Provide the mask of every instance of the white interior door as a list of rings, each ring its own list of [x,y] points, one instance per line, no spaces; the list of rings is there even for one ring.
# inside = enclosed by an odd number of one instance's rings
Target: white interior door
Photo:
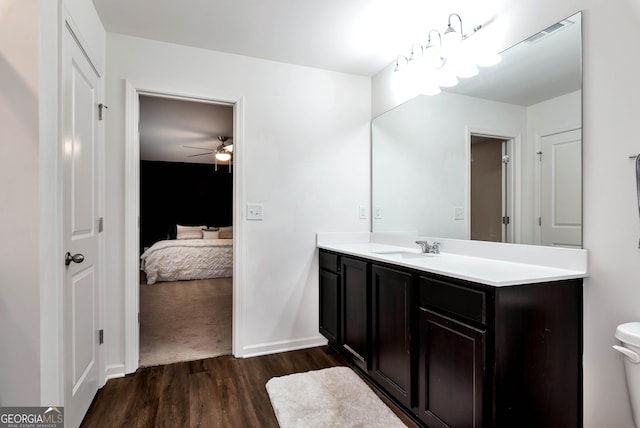
[[[581,248],[582,230],[581,157],[581,130],[578,129],[541,137],[541,143],[540,208],[541,212],[540,227],[541,245]]]
[[[99,77],[69,30],[65,28],[63,46],[63,206],[64,217],[63,238],[65,255],[61,255],[60,262],[65,263],[64,288],[64,369],[65,393],[65,426],[74,427],[79,425],[98,389],[99,379],[98,348],[99,344],[98,319],[99,280],[98,269],[99,241],[98,232],[98,178],[97,157],[98,153],[97,112],[100,95]],[[67,260],[68,256],[75,256],[73,261]]]

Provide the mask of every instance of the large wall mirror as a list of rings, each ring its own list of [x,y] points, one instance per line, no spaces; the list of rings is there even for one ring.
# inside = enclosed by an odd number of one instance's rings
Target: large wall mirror
[[[549,27],[501,53],[502,61],[493,67],[482,68],[477,76],[467,79],[435,96],[419,96],[375,118],[372,122],[372,232],[408,233],[434,237],[491,241],[582,248],[582,103],[581,14],[578,13]]]

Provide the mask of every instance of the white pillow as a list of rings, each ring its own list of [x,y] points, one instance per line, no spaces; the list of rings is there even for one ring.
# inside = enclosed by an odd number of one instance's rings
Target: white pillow
[[[185,239],[202,239],[202,229],[207,227],[205,225],[201,226],[187,226],[177,225],[177,232],[176,239],[180,240]]]
[[[203,229],[202,232],[202,239],[219,239],[219,231],[217,230],[207,230]]]
[[[232,230],[232,226],[228,226],[224,227],[219,227],[219,238],[222,239],[232,239],[233,237]]]

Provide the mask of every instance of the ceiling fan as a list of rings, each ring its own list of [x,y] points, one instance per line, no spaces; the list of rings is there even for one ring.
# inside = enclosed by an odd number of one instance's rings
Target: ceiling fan
[[[193,157],[205,155],[209,155],[215,153],[217,156],[219,152],[221,157],[215,156],[220,160],[227,160],[230,158],[222,159],[224,154],[231,154],[233,151],[233,144],[228,141],[233,139],[233,137],[223,136],[217,136],[216,138],[220,143],[214,148],[208,148],[195,146],[185,145],[182,146],[191,149],[203,150],[205,152],[189,155],[186,157]]]
[[[204,150],[204,153],[198,153],[186,156],[189,157],[193,157],[214,154],[214,159],[215,169],[217,172],[217,165],[218,161],[226,162],[227,161],[229,162],[230,170],[231,172],[231,165],[233,148],[233,144],[228,141],[233,139],[233,137],[223,136],[217,136],[217,139],[220,143],[215,149],[210,149],[202,147],[183,145],[183,147],[200,150]]]

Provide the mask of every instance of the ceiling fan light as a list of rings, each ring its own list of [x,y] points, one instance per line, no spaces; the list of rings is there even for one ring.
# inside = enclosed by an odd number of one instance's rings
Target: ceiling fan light
[[[220,152],[216,152],[215,157],[217,160],[222,161],[229,161],[231,158],[231,154],[227,152],[221,151]]]
[[[223,145],[223,148],[230,153],[234,152],[233,151],[233,144],[226,144],[228,145]]]

